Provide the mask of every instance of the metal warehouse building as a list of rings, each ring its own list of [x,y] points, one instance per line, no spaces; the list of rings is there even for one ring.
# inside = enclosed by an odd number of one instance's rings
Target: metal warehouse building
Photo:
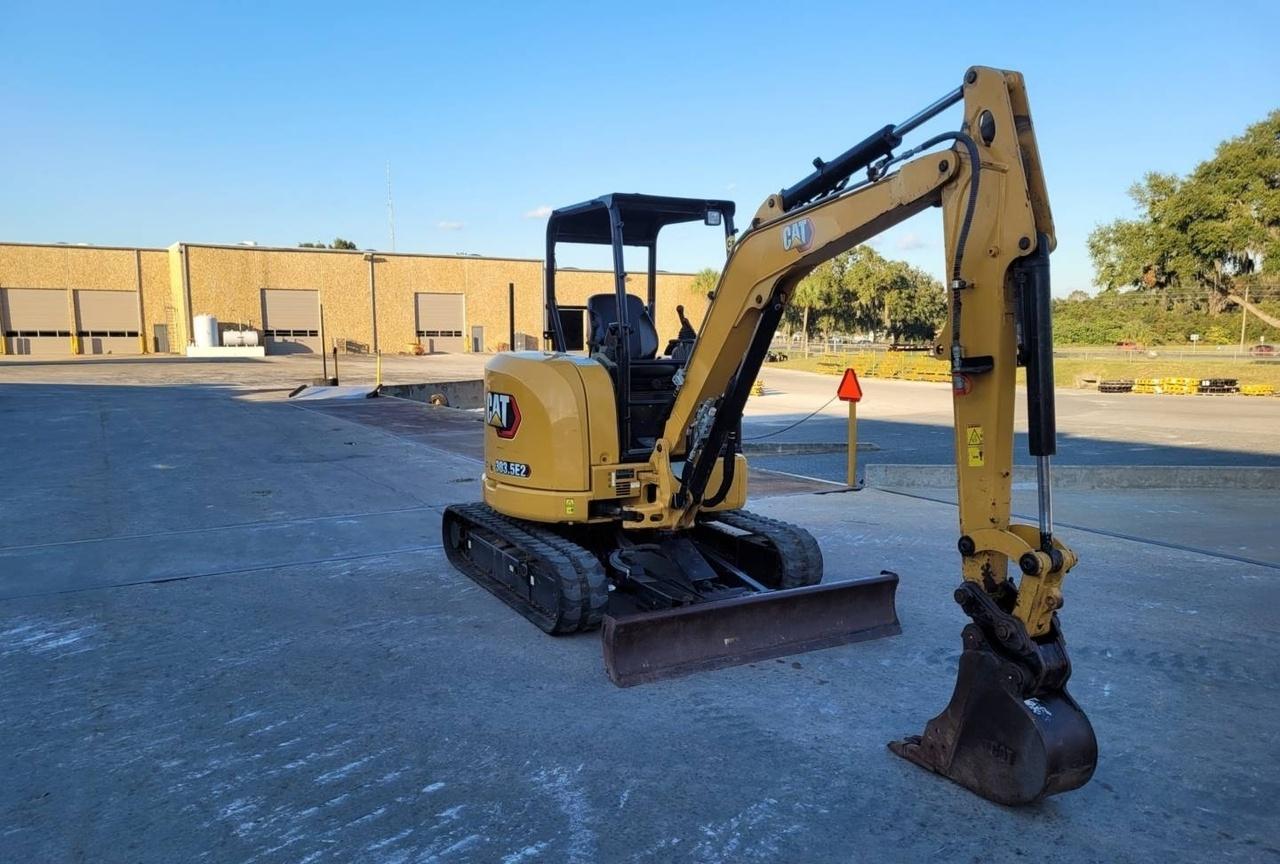
[[[179,243],[165,249],[0,243],[0,325],[3,353],[38,355],[181,353],[192,339],[194,316],[210,313],[226,328],[258,330],[268,353],[315,352],[333,344],[343,351],[411,352],[419,345],[428,352],[491,352],[509,349],[514,328],[516,349],[541,348],[544,328],[543,260]],[[606,271],[564,270],[557,275],[557,293],[571,343],[580,330],[587,296],[613,290],[612,275]],[[657,324],[662,340],[674,337],[680,326],[674,308],[683,303],[696,322],[705,310],[705,299],[693,296],[691,274],[659,273],[657,285]],[[629,277],[629,289],[643,297],[645,279],[640,275]]]

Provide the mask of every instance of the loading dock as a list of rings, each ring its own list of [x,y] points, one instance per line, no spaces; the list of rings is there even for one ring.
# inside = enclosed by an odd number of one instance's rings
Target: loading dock
[[[0,292],[0,319],[3,323],[6,353],[24,355],[65,356],[72,354],[72,328],[66,290],[57,289],[3,288]]]
[[[466,350],[464,337],[465,323],[465,295],[461,294],[418,292],[415,296],[418,341],[428,353],[460,353]]]
[[[81,354],[127,354],[134,355],[142,353],[140,334],[138,299],[136,292],[120,291],[75,290],[75,300],[77,331]]]
[[[320,307],[318,291],[301,289],[262,289],[262,296],[265,346],[266,354],[318,353],[323,350],[320,337]]]

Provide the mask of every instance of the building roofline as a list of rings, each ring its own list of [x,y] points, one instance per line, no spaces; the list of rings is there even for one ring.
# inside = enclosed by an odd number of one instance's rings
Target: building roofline
[[[528,258],[524,257],[415,252],[392,252],[375,249],[333,249],[314,247],[286,247],[259,245],[237,244],[197,243],[180,241],[177,245],[189,248],[203,248],[304,253],[327,253],[365,256],[370,253],[379,256],[409,258],[440,258],[460,260],[487,260],[521,262],[543,264],[543,258]]]
[[[482,255],[410,252],[388,252],[380,250],[349,250],[312,247],[285,247],[257,245],[177,242],[168,247],[123,246],[109,245],[86,245],[70,243],[37,243],[0,240],[0,247],[46,248],[51,249],[97,251],[157,252],[164,253],[175,247],[221,249],[240,251],[288,252],[301,253],[326,253],[364,256],[370,254],[383,257],[494,261],[532,263],[545,266],[545,260],[540,258]],[[613,270],[597,268],[561,267],[558,272],[596,273],[611,274]],[[694,276],[695,272],[659,270],[657,275]],[[644,271],[629,271],[627,273],[640,273]]]
[[[49,243],[25,242],[0,240],[0,246],[11,246],[29,248],[42,248],[76,250],[121,251],[166,252],[168,248],[162,247],[128,246],[69,243],[65,242]]]

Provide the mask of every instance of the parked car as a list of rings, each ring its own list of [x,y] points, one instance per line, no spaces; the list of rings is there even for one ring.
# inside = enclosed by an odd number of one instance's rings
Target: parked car
[[[1115,347],[1121,350],[1134,351],[1141,350],[1142,346],[1131,340],[1122,340],[1115,343]]]
[[[1249,352],[1252,356],[1263,357],[1273,357],[1277,354],[1277,350],[1275,346],[1268,344],[1259,344],[1251,347]]]

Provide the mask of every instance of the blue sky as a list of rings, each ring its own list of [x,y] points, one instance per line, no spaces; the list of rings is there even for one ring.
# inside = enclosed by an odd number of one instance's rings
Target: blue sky
[[[1094,225],[1131,212],[1125,189],[1147,170],[1184,172],[1280,103],[1280,5],[1273,2],[873,5],[792,1],[783,3],[509,4],[467,3],[145,4],[11,4],[0,19],[0,90],[0,240],[165,246],[177,240],[284,245],[342,235],[364,247],[389,248],[385,170],[392,164],[397,250],[541,257],[543,224],[538,211],[617,190],[732,198],[748,216],[765,196],[805,174],[813,155],[830,157],[886,123],[897,122],[955,85],[971,63],[1017,69],[1026,74],[1059,235],[1054,276],[1057,295],[1092,283],[1085,238]],[[877,246],[941,276],[944,260],[936,214],[928,213],[886,234]],[[722,248],[712,229],[687,229],[670,236],[659,266],[679,271],[720,264]],[[584,253],[563,263],[595,265],[604,260]]]

